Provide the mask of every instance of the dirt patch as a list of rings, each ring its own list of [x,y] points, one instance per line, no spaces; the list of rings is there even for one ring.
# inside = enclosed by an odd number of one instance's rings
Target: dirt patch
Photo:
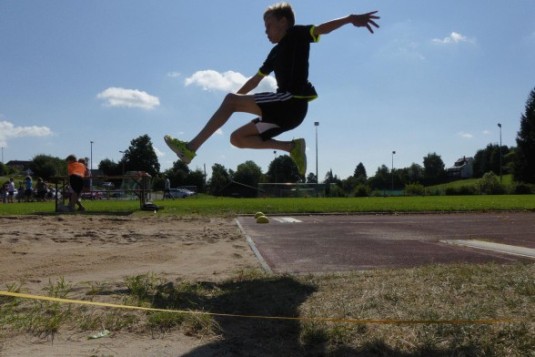
[[[1,291],[10,283],[23,283],[25,292],[44,295],[43,288],[49,285],[49,281],[61,278],[75,286],[82,286],[91,282],[109,283],[123,281],[125,277],[149,273],[159,274],[170,280],[183,279],[190,281],[223,281],[240,270],[258,267],[258,263],[232,218],[190,217],[176,217],[155,215],[129,216],[54,215],[50,216],[22,216],[0,217],[0,277]],[[53,343],[27,335],[10,336],[8,340],[0,341],[0,355],[109,355],[179,355],[206,342],[176,333],[161,339],[124,333],[110,339],[88,340],[86,334],[72,333],[59,333]]]

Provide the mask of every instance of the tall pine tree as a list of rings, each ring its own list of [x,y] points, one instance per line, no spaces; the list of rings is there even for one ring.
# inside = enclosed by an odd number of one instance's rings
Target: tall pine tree
[[[126,150],[120,163],[125,166],[126,171],[143,171],[147,172],[154,177],[160,172],[160,165],[156,154],[149,136],[145,134],[131,141],[130,147]]]
[[[535,183],[535,87],[531,92],[526,103],[525,112],[521,117],[520,129],[516,138],[517,145],[514,169],[514,176],[516,181],[528,183]]]

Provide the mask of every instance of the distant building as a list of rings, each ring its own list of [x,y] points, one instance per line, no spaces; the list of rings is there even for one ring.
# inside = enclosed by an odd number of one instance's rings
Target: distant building
[[[473,177],[473,165],[474,159],[470,157],[468,158],[464,157],[459,159],[455,162],[454,166],[446,169],[446,172],[449,178],[457,178],[464,179]]]
[[[24,172],[26,173],[29,169],[30,165],[32,161],[12,160],[8,162],[7,161],[6,166],[7,166],[16,172]]]

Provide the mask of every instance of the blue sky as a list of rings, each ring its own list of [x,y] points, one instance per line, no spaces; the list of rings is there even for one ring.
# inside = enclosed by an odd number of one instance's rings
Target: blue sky
[[[171,167],[176,158],[163,142],[163,135],[170,134],[185,140],[192,138],[216,109],[227,92],[236,90],[245,79],[255,74],[272,46],[264,35],[262,12],[273,1],[249,0],[142,1],[138,0],[51,1],[1,0],[0,5],[0,143],[5,160],[28,160],[39,154],[65,157],[70,153],[89,157],[93,140],[93,169],[103,158],[119,161],[132,139],[147,133],[151,138],[163,169]],[[436,151],[448,167],[459,157],[474,155],[477,150],[499,141],[498,122],[503,124],[503,145],[513,146],[528,95],[535,85],[535,2],[531,0],[432,0],[336,1],[296,0],[291,2],[300,24],[316,24],[349,14],[379,10],[381,28],[372,35],[365,30],[348,26],[323,37],[311,47],[310,78],[320,97],[311,103],[307,120],[294,131],[281,135],[281,139],[306,137],[310,172],[315,172],[315,133],[314,122],[318,121],[319,176],[321,180],[329,168],[342,179],[350,176],[359,162],[363,162],[370,177],[383,163],[389,167],[395,149],[394,167],[406,167],[414,163],[423,164],[423,157]],[[235,116],[203,146],[189,167],[209,170],[215,162],[233,170],[247,160],[254,160],[265,172],[274,157],[273,151],[244,150],[231,147],[229,136],[232,131],[250,120],[251,116],[241,114]],[[259,90],[272,90],[274,81],[267,78]]]

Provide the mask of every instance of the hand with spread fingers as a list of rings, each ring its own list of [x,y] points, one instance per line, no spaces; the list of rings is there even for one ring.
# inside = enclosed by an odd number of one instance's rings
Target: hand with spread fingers
[[[377,20],[381,18],[375,14],[379,11],[374,11],[368,13],[356,15],[350,15],[350,20],[353,25],[357,27],[366,27],[371,33],[375,33],[374,32],[372,27],[379,28],[379,25],[373,20]]]

